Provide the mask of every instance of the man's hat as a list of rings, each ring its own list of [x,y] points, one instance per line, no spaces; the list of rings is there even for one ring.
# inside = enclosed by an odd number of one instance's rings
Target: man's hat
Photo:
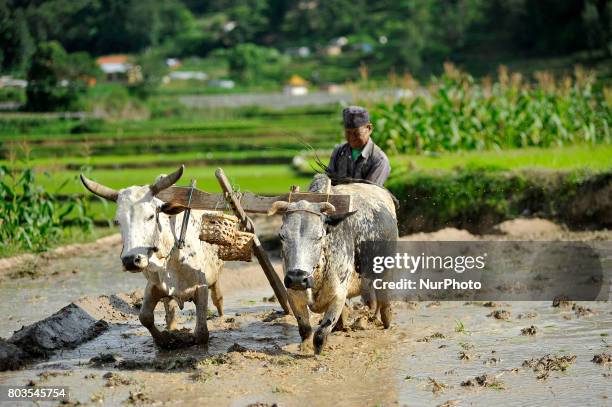
[[[366,125],[370,123],[370,119],[368,111],[362,107],[356,106],[349,106],[343,110],[343,117],[344,127],[348,129],[357,128]]]

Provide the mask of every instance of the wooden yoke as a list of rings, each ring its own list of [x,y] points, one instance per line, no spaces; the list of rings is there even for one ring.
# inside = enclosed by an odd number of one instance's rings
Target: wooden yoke
[[[305,200],[314,203],[330,202],[335,208],[337,213],[343,213],[351,211],[351,196],[331,194],[330,183],[326,189],[326,193],[299,192],[299,188],[293,187],[290,193],[272,197],[256,195],[248,192],[240,193],[235,193],[222,169],[218,168],[215,173],[223,192],[214,194],[187,187],[172,186],[159,192],[156,196],[166,203],[168,212],[176,214],[188,208],[195,210],[226,210],[228,202],[235,215],[239,218],[242,230],[255,234],[253,221],[247,216],[247,212],[254,213],[267,213],[274,202],[279,201],[295,202]],[[287,292],[256,234],[253,243],[253,251],[259,262],[281,306],[286,314],[292,314],[288,302]]]
[[[314,203],[328,202],[335,206],[337,214],[351,211],[351,199],[350,195],[341,195],[321,193],[305,192],[293,192],[277,196],[264,196],[258,195],[248,192],[240,193],[240,203],[243,211],[247,213],[267,213],[275,201],[289,201],[289,197],[293,203],[301,200],[305,200]],[[196,210],[223,210],[226,206],[226,200],[223,194],[218,193],[214,194],[195,189],[192,196],[191,203],[191,209]],[[163,201],[168,203],[175,207],[187,206],[190,187],[183,187],[173,186],[158,193],[157,197]]]

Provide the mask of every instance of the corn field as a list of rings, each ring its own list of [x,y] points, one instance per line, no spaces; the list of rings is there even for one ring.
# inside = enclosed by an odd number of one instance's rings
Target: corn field
[[[17,170],[11,170],[5,166],[0,166],[0,248],[2,252],[12,249],[34,251],[42,251],[46,249],[75,227],[85,232],[90,232],[93,228],[93,222],[87,213],[87,207],[85,202],[76,196],[68,196],[61,200],[56,196],[47,192],[41,187],[35,184],[35,172],[29,168]]]
[[[500,67],[497,79],[485,78],[481,82],[458,70],[451,64],[446,64],[444,74],[432,80],[425,90],[409,77],[406,83],[411,95],[396,102],[378,104],[371,110],[375,129],[373,135],[374,141],[386,151],[393,154],[449,151],[561,146],[579,143],[608,143],[612,141],[612,88],[597,89],[595,75],[577,67],[573,75],[556,80],[550,73],[540,72],[534,75],[535,82],[529,83],[518,73],[510,74],[506,68]]]

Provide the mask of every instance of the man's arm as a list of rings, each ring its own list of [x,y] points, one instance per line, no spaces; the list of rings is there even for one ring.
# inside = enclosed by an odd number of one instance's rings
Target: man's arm
[[[338,152],[340,148],[340,146],[336,146],[333,151],[331,155],[330,160],[328,166],[328,173],[334,173],[337,171],[336,164],[336,160]]]
[[[365,179],[373,182],[381,186],[383,186],[389,175],[391,170],[389,161],[386,156],[382,155],[383,156],[376,157],[372,166],[365,178]]]

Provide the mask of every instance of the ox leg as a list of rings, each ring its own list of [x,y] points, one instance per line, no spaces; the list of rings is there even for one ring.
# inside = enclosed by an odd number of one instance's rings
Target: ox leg
[[[302,341],[300,345],[300,351],[306,351],[311,348],[312,340],[312,327],[310,321],[310,313],[308,307],[308,300],[305,292],[296,292],[292,289],[287,290],[289,304],[298,324],[299,333]]]
[[[334,332],[338,331],[342,331],[348,328],[349,327],[349,323],[350,311],[349,306],[345,303],[342,310],[340,317],[337,322],[332,331]]]
[[[208,285],[203,281],[196,289],[194,301],[196,309],[196,324],[194,332],[194,335],[196,343],[202,345],[208,345],[209,335],[207,324],[208,300]]]
[[[377,294],[377,313],[380,312],[380,315],[384,328],[387,329],[391,326],[392,313],[390,300],[387,297],[386,293],[379,291],[375,294]]]
[[[162,336],[160,332],[156,327],[154,321],[154,310],[161,297],[161,295],[154,285],[148,282],[144,292],[143,302],[139,314],[139,319],[141,323],[150,333],[153,337],[154,341],[158,343],[162,341]]]
[[[168,331],[177,330],[177,318],[176,314],[177,310],[177,305],[175,301],[170,298],[164,298],[163,300],[165,311],[166,328]]]
[[[377,303],[376,294],[370,279],[364,277],[361,280],[361,296],[364,303],[371,311],[375,311],[377,308]]]
[[[219,316],[223,316],[224,312],[223,311],[223,296],[222,291],[220,285],[219,279],[218,278],[214,285],[213,284],[210,288],[212,301],[216,308],[217,308],[218,314]]]
[[[341,316],[347,295],[337,295],[330,303],[325,313],[321,323],[314,334],[313,339],[314,351],[316,355],[320,354],[327,340],[328,335]]]

